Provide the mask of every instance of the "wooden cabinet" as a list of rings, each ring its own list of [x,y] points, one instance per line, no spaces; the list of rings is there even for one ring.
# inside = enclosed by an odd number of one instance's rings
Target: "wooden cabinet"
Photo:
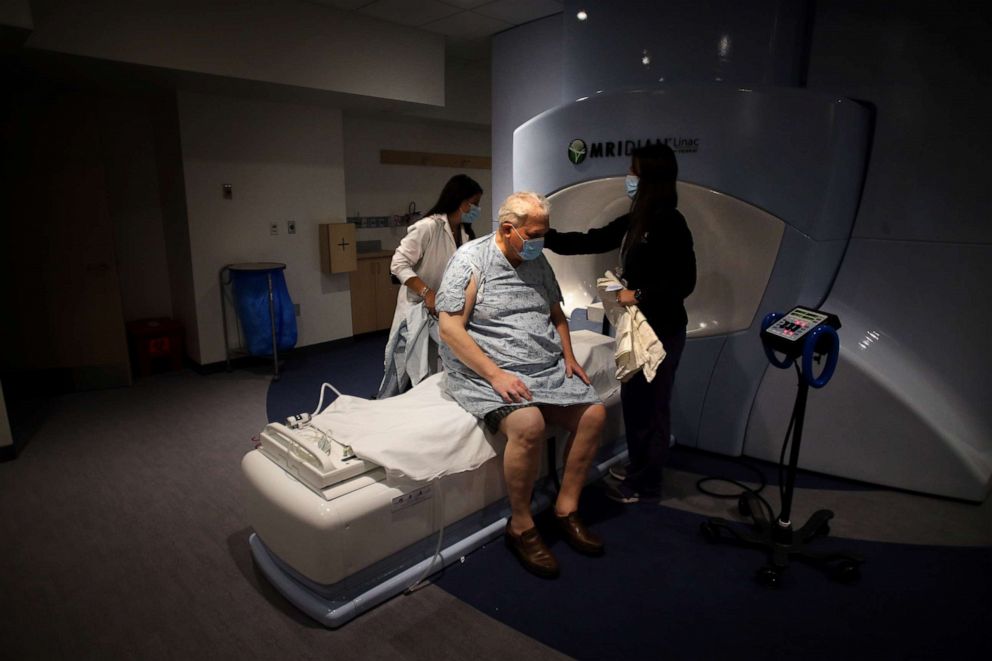
[[[319,241],[322,271],[331,274],[356,271],[356,266],[357,250],[356,225],[349,223],[319,224]]]
[[[350,273],[351,302],[353,331],[354,335],[390,328],[400,285],[392,284],[390,277],[390,264],[393,253],[387,250],[374,253],[358,254],[357,270]]]

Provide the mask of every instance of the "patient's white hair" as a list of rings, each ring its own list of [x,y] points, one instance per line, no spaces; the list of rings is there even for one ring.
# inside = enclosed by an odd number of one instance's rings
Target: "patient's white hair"
[[[544,196],[533,192],[517,192],[508,196],[498,211],[498,219],[500,224],[507,223],[516,228],[521,227],[526,221],[527,215],[550,215],[550,204]]]

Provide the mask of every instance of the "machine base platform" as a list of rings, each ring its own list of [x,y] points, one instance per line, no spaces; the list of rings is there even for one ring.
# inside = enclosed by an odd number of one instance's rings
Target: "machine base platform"
[[[277,591],[308,616],[325,626],[334,629],[406,590],[502,535],[509,517],[509,502],[504,497],[475,514],[447,527],[443,532],[446,545],[435,554],[437,533],[333,585],[319,585],[296,572],[268,549],[262,539],[254,531],[248,539],[255,564]],[[535,514],[549,507],[555,496],[555,490],[543,479],[535,488],[531,507]],[[591,468],[588,482],[593,482],[604,476],[612,465],[626,461],[628,454],[625,450]]]

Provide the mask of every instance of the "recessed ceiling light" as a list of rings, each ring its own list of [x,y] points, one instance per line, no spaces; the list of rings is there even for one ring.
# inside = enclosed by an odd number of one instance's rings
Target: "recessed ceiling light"
[[[583,21],[587,20],[588,16],[587,12],[584,10],[579,10],[576,15],[576,17],[579,21]]]

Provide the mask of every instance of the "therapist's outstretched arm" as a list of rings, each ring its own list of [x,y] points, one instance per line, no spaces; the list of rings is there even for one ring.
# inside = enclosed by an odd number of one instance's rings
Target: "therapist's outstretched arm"
[[[481,349],[468,333],[467,326],[475,302],[477,287],[474,276],[466,289],[465,305],[462,310],[453,313],[442,311],[439,318],[439,328],[441,339],[460,361],[486,380],[507,404],[532,400],[532,394],[519,377],[503,370],[488,356]]]
[[[629,215],[625,215],[616,219],[604,227],[594,228],[584,232],[560,232],[552,228],[545,236],[544,246],[553,252],[563,255],[596,254],[605,253],[619,248],[624,237],[629,227]]]

